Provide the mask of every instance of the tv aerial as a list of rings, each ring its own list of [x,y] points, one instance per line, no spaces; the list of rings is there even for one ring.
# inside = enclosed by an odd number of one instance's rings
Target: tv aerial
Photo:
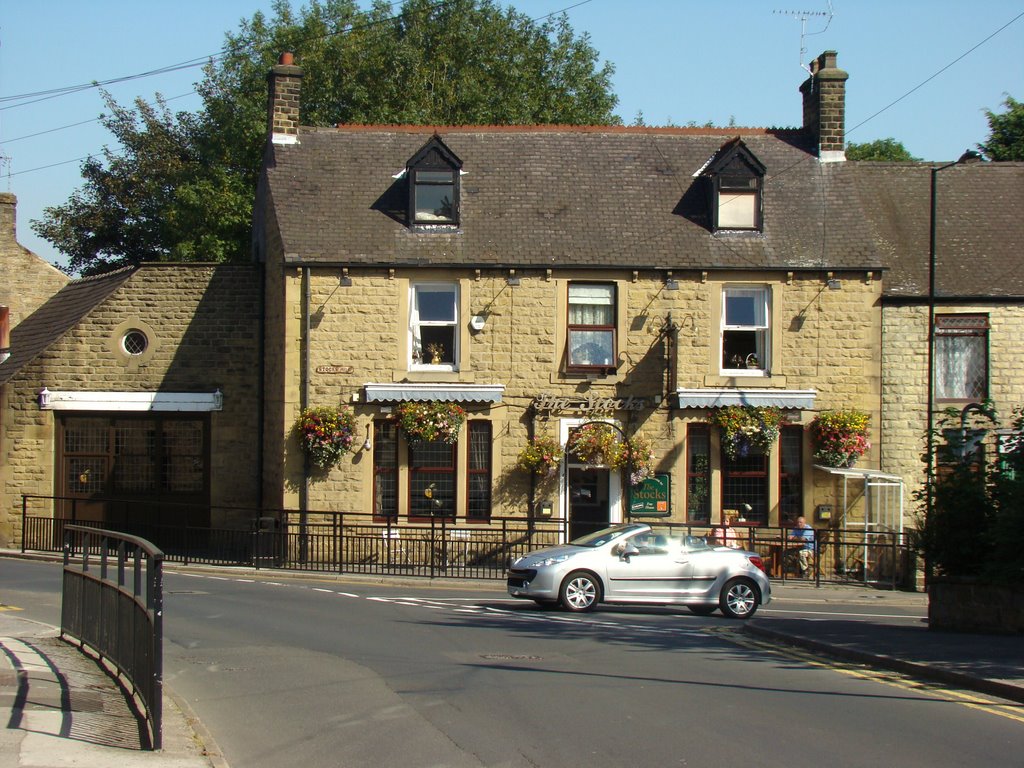
[[[824,11],[794,10],[774,10],[773,14],[787,15],[800,20],[801,24],[800,51],[799,66],[811,75],[810,66],[804,63],[804,58],[807,52],[806,37],[820,35],[827,31],[834,15],[834,11],[831,0],[827,1],[828,8]],[[811,33],[807,31],[807,20],[825,18],[824,28]]]

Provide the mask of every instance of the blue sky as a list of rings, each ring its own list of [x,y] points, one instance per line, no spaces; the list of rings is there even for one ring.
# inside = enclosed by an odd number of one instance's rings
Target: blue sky
[[[829,1],[719,0],[518,0],[513,7],[535,19],[565,8],[576,33],[587,33],[602,59],[616,64],[614,87],[620,99],[618,114],[629,124],[640,110],[648,124],[707,122],[745,126],[798,126],[801,120],[799,85],[806,76],[800,67],[826,48],[839,51],[839,66],[851,74],[847,86],[848,141],[861,142],[895,136],[915,155],[933,161],[951,161],[989,135],[984,108],[1000,111],[1006,93],[1024,100],[1024,3],[1019,0],[981,0],[971,3],[948,0],[832,0],[833,16],[802,16],[801,12],[827,13]],[[216,53],[222,47],[224,33],[258,10],[269,13],[271,0],[53,0],[33,3],[5,3],[0,14],[0,98],[141,73]],[[29,225],[47,206],[60,205],[80,185],[79,162],[69,162],[98,151],[112,140],[94,120],[104,109],[97,89],[22,105],[17,101],[0,101],[0,190],[18,195],[18,241],[49,261],[64,261],[57,251],[33,234]],[[108,88],[121,103],[162,93],[175,111],[197,108],[199,99],[188,94],[202,73],[196,68],[131,81]],[[807,52],[801,56],[801,27]]]

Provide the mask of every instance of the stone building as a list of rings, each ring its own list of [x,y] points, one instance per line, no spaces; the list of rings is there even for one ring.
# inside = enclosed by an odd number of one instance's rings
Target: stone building
[[[57,517],[110,524],[172,522],[204,527],[248,523],[253,508],[260,506],[258,471],[252,447],[259,445],[260,330],[259,272],[251,266],[153,264],[69,282],[21,319],[10,333],[10,357],[0,364],[0,478],[0,542],[9,547],[21,543],[23,500],[29,517]],[[9,242],[4,250],[4,273],[12,273]]]
[[[416,521],[439,515],[460,524],[549,512],[570,520],[570,534],[624,519],[633,511],[698,525],[716,522],[721,509],[735,509],[750,525],[779,526],[803,515],[829,526],[842,479],[814,467],[807,425],[821,410],[855,408],[871,414],[873,445],[860,466],[879,472],[883,276],[889,254],[880,249],[859,197],[856,171],[842,161],[845,74],[830,51],[819,58],[803,91],[805,126],[794,130],[532,126],[526,127],[300,126],[302,71],[288,60],[270,72],[269,150],[257,200],[256,250],[266,270],[265,500],[274,507],[372,513],[379,520]],[[536,476],[517,467],[518,453],[536,436],[566,444],[573,430],[596,418],[612,422],[620,439],[641,439],[653,447],[659,504],[644,511],[642,494],[618,468],[569,456],[553,476]],[[327,472],[307,462],[294,427],[302,411],[317,405],[351,407],[358,421],[355,449]],[[782,408],[781,439],[737,456],[730,455],[712,416],[726,405]],[[408,402],[456,404],[468,414],[455,442],[409,441],[396,416]]]

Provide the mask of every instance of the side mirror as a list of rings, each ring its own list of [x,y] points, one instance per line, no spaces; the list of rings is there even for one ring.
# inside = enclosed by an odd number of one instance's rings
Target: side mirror
[[[628,561],[631,556],[639,555],[640,551],[633,543],[625,543],[620,552],[620,559]]]

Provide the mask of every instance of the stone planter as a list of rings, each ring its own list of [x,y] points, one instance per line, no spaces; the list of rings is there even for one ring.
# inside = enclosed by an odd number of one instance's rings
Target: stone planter
[[[938,577],[930,580],[928,585],[929,603],[929,629],[936,630],[998,634],[1024,634],[1024,592],[1011,585],[986,583],[975,579],[954,579]]]

